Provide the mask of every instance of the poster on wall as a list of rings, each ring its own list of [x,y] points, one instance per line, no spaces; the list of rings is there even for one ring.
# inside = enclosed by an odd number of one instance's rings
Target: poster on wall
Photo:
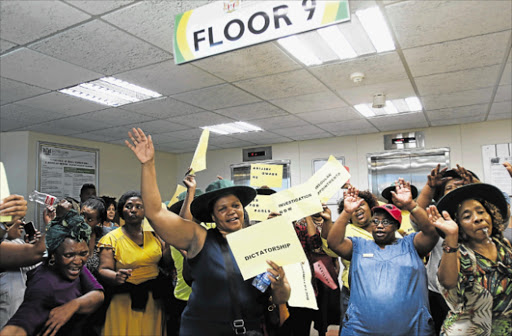
[[[60,144],[40,142],[38,144],[38,171],[36,184],[38,191],[52,195],[60,199],[69,196],[77,200],[81,200],[79,196],[81,187],[84,183],[92,183],[98,187],[99,177],[98,172],[99,150],[97,149],[80,147]]]
[[[505,161],[512,163],[512,143],[505,143],[501,144],[487,145],[482,146],[482,153],[484,173],[484,182],[494,185],[504,192],[505,192],[512,196],[512,179],[503,165]]]

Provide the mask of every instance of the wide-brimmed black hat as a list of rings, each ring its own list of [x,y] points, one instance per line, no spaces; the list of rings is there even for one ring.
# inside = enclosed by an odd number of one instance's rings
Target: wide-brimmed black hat
[[[276,193],[276,191],[267,187],[268,188],[260,188],[256,189],[257,195],[271,195],[275,193]]]
[[[441,198],[437,204],[437,208],[440,213],[443,211],[447,211],[454,220],[454,218],[459,205],[464,201],[470,199],[485,200],[496,206],[502,215],[503,219],[507,219],[507,203],[501,190],[492,185],[484,183],[475,183],[473,184],[465,185],[453,190]],[[445,234],[438,230],[439,235],[444,238]]]
[[[235,195],[240,201],[245,208],[256,196],[256,192],[252,187],[244,186],[235,186],[230,180],[217,180],[213,182],[206,188],[207,192],[195,198],[191,205],[191,212],[194,218],[202,222],[208,223],[209,222],[214,222],[211,216],[211,208],[210,207],[211,203],[221,197],[229,195]]]
[[[381,194],[383,198],[387,200],[390,205],[392,202],[392,196],[391,191],[395,191],[396,186],[395,186],[394,182],[393,184],[383,190]],[[411,183],[411,190],[413,200],[414,198],[415,200],[418,195],[418,191],[417,188],[413,185]]]
[[[176,214],[179,214],[180,211],[185,199],[187,192],[186,190],[178,195],[178,201],[170,206],[168,206],[168,210]],[[203,192],[201,189],[197,188],[195,192],[195,194],[194,198],[199,196],[203,194]]]

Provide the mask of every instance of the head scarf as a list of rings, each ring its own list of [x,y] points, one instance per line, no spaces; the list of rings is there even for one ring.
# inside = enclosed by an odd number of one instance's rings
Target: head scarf
[[[58,217],[51,221],[47,228],[46,237],[46,244],[49,254],[53,253],[61,244],[66,238],[71,238],[79,242],[84,241],[89,242],[91,231],[91,227],[87,224],[85,222],[84,218],[77,213],[74,209],[72,209],[62,216]]]

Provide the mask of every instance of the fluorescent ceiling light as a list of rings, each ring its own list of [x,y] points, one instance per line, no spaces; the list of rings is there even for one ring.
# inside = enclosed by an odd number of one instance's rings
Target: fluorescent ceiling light
[[[215,133],[222,134],[222,135],[238,133],[242,133],[258,131],[264,131],[260,127],[244,122],[233,122],[235,123],[230,123],[208,126],[200,127],[203,129],[207,129]]]
[[[369,104],[359,104],[354,106],[355,109],[364,116],[368,118],[368,117],[372,117],[376,115],[375,114],[370,107]]]
[[[373,7],[366,9],[357,11],[356,14],[360,21],[370,38],[374,46],[378,52],[390,51],[395,49],[395,47],[391,34],[385,21],[383,16],[378,7]]]
[[[386,103],[385,107],[384,105],[384,110],[385,110],[387,114],[397,114],[398,112],[397,108],[394,105],[390,100],[387,100]]]
[[[407,112],[411,111],[404,99],[396,99],[391,101],[398,111],[398,113]]]
[[[301,42],[297,36],[293,35],[285,38],[279,39],[278,42],[281,45],[291,54],[307,66],[311,65],[315,65],[322,64],[322,61],[317,57],[313,51],[308,48]]]
[[[358,56],[352,47],[345,38],[339,29],[337,25],[332,25],[325,28],[318,29],[317,31],[319,34],[328,45],[336,54],[340,59],[345,59],[354,58]]]
[[[422,110],[422,106],[420,100],[416,97],[415,96],[411,97],[405,98],[405,101],[409,107],[410,111],[420,111]]]
[[[60,90],[59,92],[67,94],[94,102],[114,107],[145,100],[152,98],[161,97],[162,95],[158,93],[112,77],[105,77],[103,78],[89,82],[80,84],[76,86]]]

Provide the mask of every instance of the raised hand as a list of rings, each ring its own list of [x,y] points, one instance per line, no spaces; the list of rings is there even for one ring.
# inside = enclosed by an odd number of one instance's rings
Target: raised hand
[[[433,226],[434,226],[445,234],[445,236],[451,236],[458,237],[458,225],[452,220],[450,215],[444,210],[442,216],[434,205],[427,208],[427,212],[429,220]]]
[[[427,183],[432,189],[440,187],[444,182],[449,180],[453,178],[451,177],[443,177],[444,172],[446,172],[447,168],[445,167],[444,169],[440,170],[440,164],[438,164],[431,172],[427,177]]]
[[[138,129],[132,128],[132,132],[128,132],[129,138],[130,136],[131,143],[127,140],[125,140],[125,144],[132,150],[142,164],[146,163],[154,159],[154,148],[152,140],[150,135],[146,137],[145,133],[139,128]]]
[[[475,178],[473,174],[467,171],[464,167],[460,166],[457,163],[457,168],[455,169],[459,175],[463,179],[463,183],[464,185],[468,184],[479,183],[481,182],[476,178]]]
[[[320,215],[324,220],[325,221],[330,221],[332,217],[331,211],[327,205],[323,203],[322,204],[323,209],[322,212],[321,211]]]
[[[344,196],[344,211],[350,214],[351,214],[360,206],[363,201],[363,199],[358,197],[358,189],[354,187],[350,186]]]
[[[14,194],[10,195],[2,200],[0,200],[0,215],[5,216],[13,216],[13,223],[17,219],[25,217],[27,210],[27,202],[23,196]]]
[[[512,179],[512,164],[508,162],[504,162],[503,165],[505,167],[509,174]]]
[[[191,174],[192,170],[192,168],[189,168],[185,177],[183,180],[183,182],[187,188],[188,189],[196,189],[197,185],[195,178],[195,174]]]
[[[392,199],[393,204],[394,204],[401,209],[408,209],[412,202],[413,202],[411,188],[410,183],[403,180],[403,178],[399,178],[395,183],[395,191],[391,191]]]

